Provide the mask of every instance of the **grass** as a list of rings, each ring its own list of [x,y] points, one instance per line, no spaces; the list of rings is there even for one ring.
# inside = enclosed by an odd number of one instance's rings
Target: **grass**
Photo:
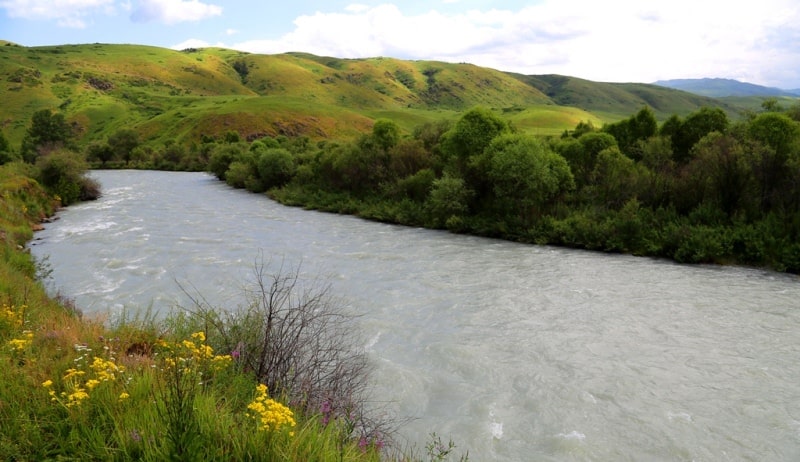
[[[105,138],[122,128],[134,128],[153,148],[160,148],[167,140],[187,144],[200,139],[202,135],[220,136],[229,130],[238,130],[243,138],[280,134],[308,136],[314,140],[352,138],[369,130],[376,116],[390,118],[406,129],[481,105],[503,114],[521,129],[543,134],[556,134],[575,127],[575,120],[601,120],[608,123],[627,117],[649,103],[662,120],[673,113],[684,115],[704,105],[721,105],[719,101],[652,85],[601,83],[561,76],[522,76],[467,64],[432,61],[407,61],[390,58],[342,59],[299,53],[261,55],[216,48],[178,51],[148,46],[97,44],[27,47],[5,44],[0,47],[0,91],[4,95],[0,113],[4,133],[14,147],[20,144],[33,113],[42,109],[60,110],[77,129],[81,146]],[[244,63],[247,71],[243,77],[235,67]],[[545,106],[553,112],[550,116],[540,113]]]
[[[158,320],[147,314],[134,318],[122,315],[111,323],[108,319],[83,317],[67,300],[50,298],[36,276],[44,269],[21,246],[33,236],[33,226],[54,212],[56,204],[29,175],[30,167],[17,163],[0,166],[0,368],[0,456],[5,460],[103,460],[126,461],[194,460],[260,460],[335,461],[422,460],[420,456],[381,451],[382,441],[360,438],[346,419],[330,419],[313,409],[303,414],[287,405],[282,396],[271,396],[238,361],[238,355],[217,346],[225,344],[216,330],[208,330],[203,319],[180,312]],[[444,460],[439,453],[429,452],[430,460]]]

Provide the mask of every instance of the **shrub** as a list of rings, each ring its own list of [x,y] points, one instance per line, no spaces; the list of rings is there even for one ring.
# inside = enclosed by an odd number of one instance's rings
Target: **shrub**
[[[455,220],[468,211],[468,202],[471,196],[471,192],[467,188],[463,179],[457,177],[445,176],[441,178],[433,181],[429,196],[426,202],[426,207],[431,215],[434,225],[440,227],[444,225],[449,221]]]
[[[239,161],[235,161],[230,164],[228,169],[225,174],[225,180],[227,184],[235,188],[245,188],[248,182],[251,181],[255,174],[249,163]]]
[[[269,148],[262,152],[258,158],[257,163],[258,174],[266,190],[275,187],[281,187],[290,181],[295,173],[296,169],[293,156],[288,150],[280,148]]]
[[[364,414],[369,368],[366,355],[362,349],[363,342],[354,324],[354,319],[330,293],[330,285],[321,280],[303,281],[299,268],[287,271],[281,264],[273,275],[268,273],[269,264],[262,261],[254,265],[254,284],[247,292],[247,305],[235,311],[215,310],[204,303],[202,297],[194,297],[194,315],[213,327],[214,335],[220,339],[219,350],[230,352],[236,362],[241,368],[251,371],[274,395],[286,397],[293,407],[304,413],[315,413],[325,404],[333,413],[343,416]]]
[[[58,196],[61,200],[62,205],[68,205],[83,200],[96,199],[99,195],[99,186],[95,181],[85,177],[88,168],[84,159],[77,154],[64,150],[58,150],[39,157],[36,164],[39,170],[38,179],[51,193]]]

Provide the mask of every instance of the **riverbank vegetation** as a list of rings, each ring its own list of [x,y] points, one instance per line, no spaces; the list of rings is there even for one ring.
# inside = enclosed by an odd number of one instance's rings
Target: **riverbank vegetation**
[[[683,117],[672,116],[660,123],[648,106],[622,120],[599,127],[584,121],[559,136],[537,136],[517,128],[501,113],[477,106],[456,118],[424,123],[407,133],[394,120],[377,119],[370,132],[353,139],[312,141],[309,137],[265,136],[253,141],[244,140],[235,129],[188,147],[172,144],[157,152],[141,143],[135,130],[121,129],[105,140],[92,143],[80,154],[69,154],[69,140],[44,139],[37,133],[70,133],[66,130],[38,129],[64,123],[48,110],[36,114],[18,155],[8,148],[5,158],[21,158],[39,165],[41,182],[68,202],[91,197],[92,184],[69,188],[79,182],[63,180],[88,165],[101,168],[149,168],[173,170],[207,170],[232,186],[268,195],[285,204],[358,215],[364,218],[540,244],[547,244],[671,259],[683,263],[743,264],[800,273],[800,103],[786,108],[771,100],[760,111],[732,121],[723,109],[704,107]]]
[[[250,301],[241,312],[219,312],[199,302],[192,308],[157,317],[145,314],[133,317],[123,313],[110,319],[84,317],[68,299],[48,296],[41,281],[47,275],[47,263],[34,261],[23,245],[33,238],[33,230],[60,205],[59,200],[36,181],[34,167],[19,161],[0,166],[0,368],[0,456],[7,461],[48,460],[116,460],[120,461],[205,460],[297,460],[310,461],[445,460],[452,449],[436,437],[424,454],[412,448],[404,451],[389,445],[393,434],[384,422],[367,413],[365,397],[368,369],[365,358],[351,343],[357,339],[349,319],[323,285],[305,284],[296,271],[267,272],[267,265],[257,265]]]
[[[231,139],[208,146],[208,170],[234,187],[263,192],[283,203],[407,225],[429,227],[519,241],[666,258],[685,263],[712,263],[762,266],[785,272],[800,273],[800,104],[785,110],[768,104],[763,110],[735,123],[721,109],[703,108],[683,118],[674,115],[660,124],[647,106],[626,119],[599,127],[584,122],[556,137],[537,137],[517,130],[497,114],[484,108],[472,109],[453,122],[427,123],[405,137],[398,125],[386,119],[376,121],[371,132],[353,141],[326,141],[314,145],[296,140],[266,138],[249,143]]]

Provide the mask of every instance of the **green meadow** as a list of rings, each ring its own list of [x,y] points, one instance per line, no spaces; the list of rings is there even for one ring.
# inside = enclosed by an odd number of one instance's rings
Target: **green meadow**
[[[579,121],[590,121],[597,126],[624,118],[645,106],[651,107],[660,120],[673,114],[684,115],[703,106],[721,104],[716,100],[653,85],[603,83],[562,76],[524,76],[462,63],[399,60],[391,58],[343,59],[299,53],[260,55],[215,48],[178,51],[147,46],[98,44],[24,47],[3,41],[0,45],[0,117],[5,135],[13,144],[20,143],[31,115],[42,108],[62,112],[78,132],[81,145],[105,138],[123,127],[137,130],[145,142],[158,146],[169,140],[184,144],[200,140],[203,135],[215,137],[235,129],[245,140],[266,136],[307,136],[314,140],[351,138],[369,131],[375,118],[389,118],[409,132],[422,123],[445,119],[455,120],[460,112],[476,106],[488,107],[521,129],[536,134],[556,134],[575,127]],[[723,104],[727,111],[734,114],[737,106]]]

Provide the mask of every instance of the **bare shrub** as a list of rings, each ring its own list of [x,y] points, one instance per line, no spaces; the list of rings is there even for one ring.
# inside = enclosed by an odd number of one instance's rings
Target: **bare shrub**
[[[195,306],[194,314],[199,315],[213,333],[209,338],[219,337],[216,351],[229,352],[243,369],[254,374],[260,382],[267,385],[271,395],[285,397],[294,408],[309,414],[317,414],[322,408],[327,413],[352,421],[363,419],[370,370],[367,356],[363,349],[364,342],[355,323],[355,315],[347,313],[343,303],[332,296],[330,282],[316,278],[306,282],[301,276],[300,267],[286,268],[282,262],[274,273],[267,272],[271,262],[260,261],[254,264],[252,285],[245,290],[246,304],[235,311],[213,310],[203,298],[189,294]]]

